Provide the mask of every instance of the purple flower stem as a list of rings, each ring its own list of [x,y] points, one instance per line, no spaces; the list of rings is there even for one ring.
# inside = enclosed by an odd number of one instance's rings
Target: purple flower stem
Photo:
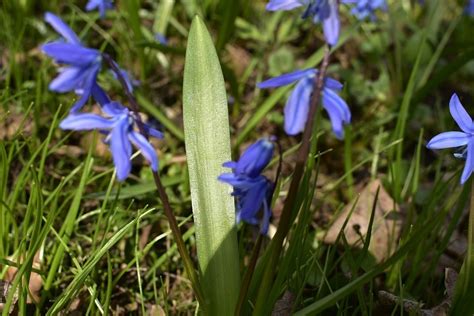
[[[193,289],[202,310],[205,306],[205,302],[198,277],[193,263],[185,245],[182,235],[170,204],[168,196],[162,183],[159,175],[157,171],[152,170],[154,181],[161,201],[162,201],[165,214],[167,218],[179,252],[183,261],[186,272],[192,284]],[[109,67],[116,75],[125,93],[130,105],[130,109],[136,117],[138,127],[140,132],[144,137],[148,138],[148,134],[146,130],[139,114],[139,106],[135,98],[129,89],[125,79],[117,65],[108,54],[103,54],[103,57]]]
[[[329,63],[330,51],[328,46],[326,46],[320,70],[314,82],[315,88],[311,99],[310,110],[302,138],[302,142],[296,158],[296,163],[292,179],[288,193],[279,222],[276,233],[269,247],[270,255],[269,261],[266,264],[262,281],[260,285],[254,311],[254,315],[262,315],[265,308],[268,303],[267,299],[270,292],[282,248],[283,242],[287,235],[291,226],[292,213],[296,201],[296,197],[300,187],[301,180],[303,176],[310,148],[310,142],[313,130],[315,117],[320,101],[325,77]]]

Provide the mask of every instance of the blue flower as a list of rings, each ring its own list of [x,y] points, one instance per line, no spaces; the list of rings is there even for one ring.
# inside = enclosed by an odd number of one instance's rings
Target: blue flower
[[[99,11],[100,17],[103,18],[105,17],[106,11],[113,8],[113,1],[111,0],[91,0],[87,3],[86,7],[86,11],[90,11],[98,9]]]
[[[101,98],[100,94],[105,94],[96,82],[97,76],[101,68],[102,57],[99,50],[84,47],[75,33],[57,16],[49,12],[45,14],[45,19],[66,41],[61,40],[45,44],[42,47],[43,52],[54,59],[58,63],[68,65],[60,70],[60,74],[50,83],[49,89],[53,91],[62,93],[72,91],[81,96],[71,108],[71,112],[76,112],[81,109],[91,95],[97,96],[98,102]]]
[[[110,102],[102,107],[103,112],[110,118],[105,118],[99,115],[86,113],[74,113],[65,118],[60,124],[60,128],[67,130],[74,130],[78,131],[89,130],[98,130],[107,134],[105,142],[110,145],[113,161],[116,167],[118,180],[122,181],[127,178],[131,170],[131,166],[132,144],[139,148],[142,154],[150,164],[154,171],[158,171],[158,158],[155,150],[145,137],[134,129],[137,124],[135,117],[128,109],[116,102]],[[151,136],[159,138],[163,137],[162,133],[146,125],[145,126],[146,132]]]
[[[432,149],[439,149],[461,147],[461,152],[455,154],[455,157],[465,159],[466,162],[460,181],[463,185],[468,179],[474,170],[474,124],[471,118],[462,105],[457,95],[453,94],[451,98],[449,106],[450,108],[450,112],[455,121],[462,131],[450,131],[441,133],[431,139],[427,145],[427,148]]]
[[[232,173],[223,173],[218,179],[233,186],[234,190],[232,194],[237,200],[237,223],[243,221],[253,225],[260,225],[260,230],[262,234],[267,234],[269,223],[272,213],[270,207],[271,198],[273,189],[273,184],[264,176],[261,173],[271,160],[273,154],[274,146],[272,142],[268,139],[260,139],[255,143],[248,147],[237,162],[232,161],[224,163],[223,166],[234,169]]]
[[[338,0],[270,0],[270,1],[265,8],[269,11],[291,10],[298,7],[306,7],[302,17],[305,18],[311,17],[314,23],[322,23],[324,35],[326,40],[329,45],[333,46],[337,44],[339,38],[340,28],[340,24],[338,4]]]
[[[473,17],[474,15],[474,0],[468,0],[468,3],[465,8],[465,13],[470,16]]]
[[[387,7],[386,0],[342,0],[342,3],[351,4],[357,4],[352,8],[351,12],[360,20],[366,19],[368,17],[375,20],[375,15],[374,11],[378,9],[386,10]]]
[[[309,109],[314,86],[314,82],[315,78],[318,73],[317,69],[308,69],[304,70],[300,70],[267,80],[257,85],[260,89],[278,87],[290,84],[297,81],[297,83],[288,100],[285,107],[284,112],[285,121],[284,126],[286,133],[290,135],[295,135],[303,131],[308,117]],[[338,139],[343,139],[344,135],[344,125],[350,123],[351,119],[351,113],[347,104],[337,93],[343,86],[339,81],[326,77],[322,93],[322,105],[326,110],[329,116],[332,126],[333,131]]]
[[[155,41],[156,39],[160,44],[164,45],[168,45],[168,40],[165,35],[164,35],[160,33],[156,33],[154,37],[155,37]]]

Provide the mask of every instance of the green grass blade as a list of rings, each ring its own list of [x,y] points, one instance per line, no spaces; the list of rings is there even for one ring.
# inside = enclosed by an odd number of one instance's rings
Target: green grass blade
[[[211,303],[208,308],[210,315],[232,315],[239,292],[239,265],[238,248],[235,227],[235,209],[234,202],[229,193],[230,188],[216,179],[225,169],[221,166],[223,162],[230,160],[231,156],[227,100],[224,81],[218,58],[211,38],[203,22],[199,17],[195,17],[191,27],[187,49],[184,78],[183,99],[184,107],[183,112],[186,150],[191,188],[191,194],[196,231],[198,256],[206,300]]]

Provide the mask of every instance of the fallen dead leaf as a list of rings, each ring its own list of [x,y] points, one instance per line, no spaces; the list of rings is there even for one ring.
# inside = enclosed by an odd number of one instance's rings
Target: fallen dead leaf
[[[27,303],[38,303],[40,299],[39,295],[42,287],[42,279],[40,275],[35,272],[31,272],[29,282],[29,294],[27,299]],[[7,270],[4,279],[7,283],[11,283],[14,279],[18,270],[17,267],[10,266]],[[37,252],[33,260],[32,268],[39,270],[41,268],[40,261],[40,254],[41,253]],[[9,257],[8,260],[17,263],[18,261],[22,262],[24,258],[17,259],[13,257]]]
[[[157,305],[152,305],[148,307],[147,314],[149,316],[165,316],[166,314],[164,310],[161,306]]]
[[[382,262],[394,252],[398,239],[401,227],[400,213],[398,208],[379,180],[374,180],[366,186],[360,194],[356,207],[354,207],[355,201],[348,204],[335,220],[324,238],[324,242],[331,244],[335,243],[345,221],[353,207],[354,210],[344,230],[344,236],[350,246],[363,247],[362,239],[365,239],[367,234],[372,210],[377,189],[380,188],[378,199],[376,203],[372,232],[369,249],[378,262]]]

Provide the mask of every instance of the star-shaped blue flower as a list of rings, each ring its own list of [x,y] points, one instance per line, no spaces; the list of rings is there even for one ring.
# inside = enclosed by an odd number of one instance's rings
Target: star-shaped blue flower
[[[272,11],[291,10],[300,7],[305,7],[305,10],[302,16],[304,18],[312,18],[314,23],[322,23],[324,35],[326,40],[329,45],[333,46],[337,44],[339,38],[340,28],[340,24],[338,4],[338,0],[270,0],[266,7],[267,11]]]
[[[308,118],[311,97],[314,87],[314,79],[318,72],[316,69],[307,69],[305,70],[300,70],[267,80],[257,85],[260,88],[270,88],[283,86],[297,82],[295,87],[287,101],[284,111],[284,119],[285,117],[284,127],[287,134],[292,135],[296,135],[304,130],[305,125]],[[343,139],[344,135],[344,125],[350,123],[351,119],[351,113],[347,104],[337,93],[342,89],[343,85],[339,82],[331,78],[326,77],[322,93],[322,105],[326,110],[329,116],[332,126],[333,131],[337,138]]]
[[[102,57],[101,52],[95,49],[84,47],[75,33],[57,16],[49,12],[45,14],[45,20],[63,37],[65,41],[61,40],[45,44],[42,47],[43,52],[54,59],[58,63],[68,66],[60,69],[60,73],[49,85],[50,90],[63,93],[73,91],[80,97],[71,109],[71,112],[76,112],[81,109],[91,95],[105,94],[96,82],[98,74],[101,68]],[[100,96],[97,96],[98,100],[100,103]]]
[[[98,10],[101,18],[104,18],[107,10],[109,10],[113,8],[113,1],[111,0],[91,0],[87,3],[86,7],[86,11]]]
[[[233,186],[234,190],[232,194],[237,198],[237,223],[243,221],[253,225],[260,225],[260,230],[262,234],[267,234],[269,223],[271,217],[270,200],[272,195],[273,185],[265,176],[261,175],[261,173],[271,160],[273,154],[274,146],[270,140],[264,138],[249,146],[237,162],[230,161],[223,164],[224,167],[232,168],[233,172],[220,175],[218,179]]]
[[[455,154],[455,157],[466,159],[466,163],[460,179],[461,184],[465,183],[474,171],[474,124],[471,118],[462,105],[457,95],[453,94],[449,104],[450,112],[455,121],[462,131],[450,131],[441,133],[431,139],[427,145],[427,148],[432,149],[443,149],[448,148],[461,147],[461,154]]]
[[[105,141],[110,147],[114,164],[116,167],[118,180],[122,181],[127,178],[131,170],[131,166],[132,144],[139,148],[142,154],[150,164],[154,171],[158,171],[158,158],[155,150],[145,137],[135,130],[137,123],[135,118],[129,110],[116,102],[111,102],[102,106],[102,110],[109,118],[105,118],[99,115],[86,113],[75,113],[71,114],[60,123],[60,128],[67,130],[74,130],[78,131],[89,130],[99,130],[107,135]],[[159,138],[163,137],[162,133],[144,124],[145,131],[151,136]]]

